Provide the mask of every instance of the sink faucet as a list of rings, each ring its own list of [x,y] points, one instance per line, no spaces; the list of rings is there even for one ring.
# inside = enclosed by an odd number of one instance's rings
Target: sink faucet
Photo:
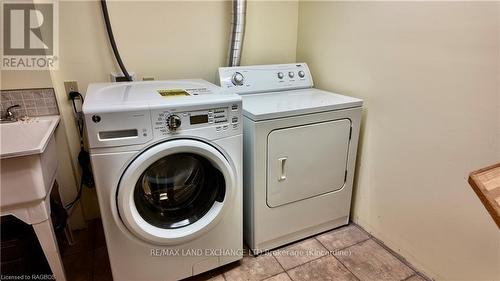
[[[5,115],[0,118],[0,122],[4,123],[11,122],[15,122],[18,120],[14,112],[11,111],[13,110],[11,109],[20,107],[20,105],[18,104],[14,105],[13,105],[7,108],[6,111]]]

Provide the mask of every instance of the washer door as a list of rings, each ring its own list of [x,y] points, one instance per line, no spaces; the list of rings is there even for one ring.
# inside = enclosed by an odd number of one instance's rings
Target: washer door
[[[153,243],[165,245],[173,245],[186,242],[200,236],[218,223],[231,199],[236,182],[234,169],[224,155],[212,146],[201,141],[184,139],[179,139],[158,144],[148,149],[138,156],[127,168],[121,179],[118,187],[117,198],[118,211],[123,222],[130,231],[140,238]]]

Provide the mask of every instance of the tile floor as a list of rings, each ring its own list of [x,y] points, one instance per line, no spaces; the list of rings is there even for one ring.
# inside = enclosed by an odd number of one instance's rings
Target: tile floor
[[[256,257],[246,254],[242,261],[227,265],[203,274],[183,280],[186,281],[197,281],[201,280],[222,281],[293,281],[353,280],[368,281],[372,280],[419,281],[429,280],[419,273],[410,265],[355,224],[350,225],[306,239]],[[90,221],[88,229],[74,232],[76,244],[63,250],[63,260],[69,281],[112,281],[102,225],[99,220]]]

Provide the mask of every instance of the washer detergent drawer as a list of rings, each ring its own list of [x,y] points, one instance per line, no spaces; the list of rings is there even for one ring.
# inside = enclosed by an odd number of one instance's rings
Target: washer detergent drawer
[[[275,130],[268,135],[267,174],[267,206],[276,207],[293,202],[298,201],[341,189],[344,185],[346,168],[349,146],[349,139],[351,123],[349,119],[337,120]]]

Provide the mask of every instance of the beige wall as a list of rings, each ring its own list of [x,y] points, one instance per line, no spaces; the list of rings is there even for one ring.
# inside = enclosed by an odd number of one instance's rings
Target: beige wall
[[[128,71],[134,71],[140,80],[144,77],[152,77],[160,79],[202,78],[215,83],[217,67],[225,65],[228,50],[231,15],[231,2],[223,1],[113,1],[108,4],[109,12],[116,42]],[[67,2],[59,2],[60,15],[60,70],[51,72],[54,87],[58,95],[63,117],[67,124],[66,129],[73,163],[76,167],[76,156],[79,150],[79,143],[70,105],[64,92],[63,81],[74,80],[78,81],[80,92],[85,93],[88,83],[109,81],[109,73],[119,71],[108,42],[99,1]],[[298,12],[298,1],[278,2],[267,2],[249,1],[248,6],[247,29],[242,58],[242,64],[271,63],[295,62]],[[98,212],[95,191],[85,189],[83,196],[85,214],[88,219],[98,216]]]
[[[247,7],[246,35],[245,35],[241,65],[294,63],[296,60],[296,51],[298,16],[298,1],[249,1]]]
[[[8,71],[2,70],[0,78],[0,89],[4,90],[7,89],[16,89],[20,87],[25,88],[38,88],[51,87],[51,80],[49,71]]]
[[[430,276],[440,280],[500,280],[500,233],[466,181],[470,171],[498,161],[500,157],[499,81],[500,73],[499,3],[377,2],[300,2],[297,60],[308,62],[318,87],[365,99],[364,125],[358,162],[357,181],[354,200],[353,219],[381,239]]]

